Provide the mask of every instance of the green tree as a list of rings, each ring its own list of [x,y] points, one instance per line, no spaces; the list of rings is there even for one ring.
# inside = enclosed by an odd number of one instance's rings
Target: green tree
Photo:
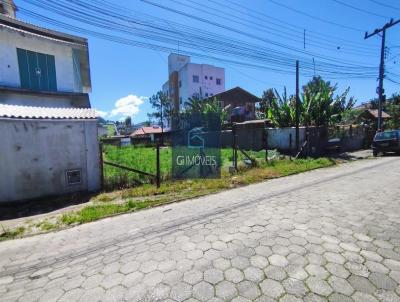
[[[314,78],[302,87],[302,91],[299,103],[299,121],[301,125],[316,126],[326,126],[330,124],[340,122],[343,114],[354,106],[355,101],[353,97],[348,98],[349,87],[342,94],[334,96],[338,85],[332,85],[329,81],[325,81],[319,76]],[[286,127],[295,126],[296,105],[295,96],[287,96],[286,87],[281,97],[277,91],[274,91],[274,96],[270,96],[271,101],[268,108],[267,113],[268,118],[277,126],[282,127]]]
[[[256,108],[256,114],[257,118],[262,119],[266,118],[266,113],[267,113],[270,106],[271,106],[272,102],[275,102],[276,100],[275,90],[271,88],[270,88],[263,92],[263,94],[261,100]]]
[[[387,128],[394,129],[400,129],[400,95],[398,94],[393,94],[391,98],[388,100],[384,106],[384,109],[391,117],[387,124]]]
[[[162,127],[169,124],[171,118],[173,114],[173,105],[172,101],[166,94],[161,91],[159,91],[149,99],[151,105],[154,110],[154,112],[148,114],[149,119],[152,120],[156,120],[157,124],[158,124]]]
[[[287,96],[286,86],[281,97],[275,89],[273,92],[273,97],[270,98],[270,102],[267,109],[267,118],[273,123],[277,126],[282,127],[290,127],[295,126],[295,113],[296,115],[295,106],[295,96]]]

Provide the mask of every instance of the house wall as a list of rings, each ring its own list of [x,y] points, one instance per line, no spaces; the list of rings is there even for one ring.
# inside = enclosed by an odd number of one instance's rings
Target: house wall
[[[90,103],[89,98],[83,98],[71,97],[60,95],[49,95],[43,94],[39,95],[29,94],[23,94],[15,92],[8,92],[6,93],[0,92],[0,104],[4,104],[26,106],[52,107],[63,108],[77,107],[86,108],[90,108]]]
[[[182,68],[179,72],[179,79],[181,82],[181,86],[179,89],[179,96],[183,103],[189,98],[191,98],[196,95],[199,97],[206,98],[217,94],[225,91],[225,72],[224,68],[216,67],[211,65],[201,64],[197,64],[189,63]],[[199,77],[199,83],[193,83],[193,77],[195,75]],[[217,85],[216,80],[221,79],[221,85]]]
[[[17,53],[17,48],[19,48],[55,56],[57,91],[68,92],[87,92],[88,88],[83,88],[79,78],[78,73],[74,72],[73,47],[83,48],[72,44],[48,39],[39,36],[28,34],[24,34],[15,30],[6,27],[0,26],[0,86],[5,86],[19,88],[21,87],[20,77]]]
[[[39,120],[17,119],[0,119],[0,132],[2,136],[0,147],[0,203],[55,195],[59,195],[82,191],[99,191],[101,183],[100,179],[99,150],[96,120]],[[66,170],[81,169],[81,184],[67,185],[66,178]]]

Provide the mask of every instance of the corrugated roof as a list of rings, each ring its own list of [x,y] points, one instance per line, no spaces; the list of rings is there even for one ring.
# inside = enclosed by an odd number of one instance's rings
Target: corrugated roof
[[[162,128],[158,126],[151,126],[147,127],[142,127],[134,131],[131,135],[132,137],[141,136],[145,136],[151,134],[159,134],[162,132]],[[170,129],[164,128],[163,131],[164,133],[170,131]]]
[[[16,105],[0,104],[0,117],[7,118],[35,119],[96,119],[96,115],[95,110],[86,108],[65,108],[43,107],[22,106]]]
[[[370,114],[375,118],[378,118],[379,114],[378,110],[376,109],[367,109],[366,111]],[[390,118],[391,116],[385,112],[383,110],[382,112],[382,118]]]

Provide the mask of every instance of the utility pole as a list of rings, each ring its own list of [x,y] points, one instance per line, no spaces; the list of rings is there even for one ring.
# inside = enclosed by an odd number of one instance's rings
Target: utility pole
[[[300,145],[299,140],[299,104],[300,106],[299,101],[299,62],[297,59],[296,64],[296,106],[295,104],[296,118],[295,122],[296,124],[296,154],[299,150]]]
[[[396,21],[392,19],[387,23],[380,29],[375,29],[374,33],[369,34],[366,31],[364,39],[367,39],[382,32],[381,39],[382,37],[381,46],[380,64],[379,69],[379,85],[377,89],[378,97],[379,95],[378,110],[378,122],[377,129],[378,131],[382,130],[382,110],[384,99],[385,99],[383,85],[384,75],[385,69],[384,71],[385,64],[384,66],[385,56],[385,48],[386,30],[395,25],[399,23],[400,23],[400,19]]]
[[[303,38],[303,46],[305,50],[306,48],[306,29],[304,29]]]

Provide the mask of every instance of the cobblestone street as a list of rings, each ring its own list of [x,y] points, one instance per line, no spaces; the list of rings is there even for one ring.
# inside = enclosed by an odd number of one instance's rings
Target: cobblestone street
[[[269,181],[175,204],[111,218],[62,231],[19,240],[0,243],[0,301],[245,301],[336,301],[341,302],[400,301],[400,158],[385,157],[374,160],[364,160]]]

